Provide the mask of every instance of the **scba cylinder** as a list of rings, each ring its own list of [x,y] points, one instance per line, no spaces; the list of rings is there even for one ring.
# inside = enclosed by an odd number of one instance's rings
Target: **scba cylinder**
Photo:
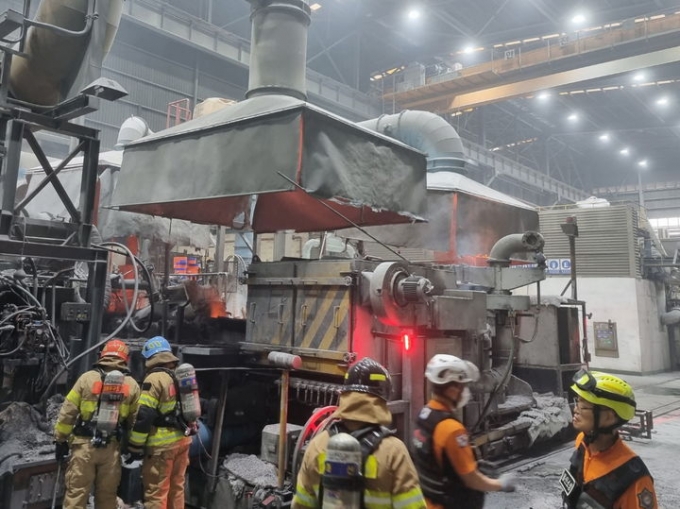
[[[191,364],[185,363],[179,366],[175,372],[178,382],[180,395],[179,395],[182,417],[189,423],[197,421],[201,414],[200,398],[199,394],[195,368]]]
[[[125,396],[124,386],[125,376],[121,371],[115,370],[108,372],[103,381],[99,406],[95,427],[97,431],[105,435],[110,435],[114,433],[118,425],[120,405]]]
[[[361,493],[363,488],[362,477],[362,458],[361,445],[357,439],[346,433],[338,433],[330,438],[327,448],[324,473],[322,478],[323,494],[322,509],[361,509]]]

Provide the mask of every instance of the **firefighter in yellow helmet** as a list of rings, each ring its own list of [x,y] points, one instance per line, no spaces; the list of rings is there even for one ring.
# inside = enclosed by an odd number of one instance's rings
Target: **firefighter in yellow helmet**
[[[147,341],[143,347],[142,354],[146,360],[145,365],[147,373],[142,385],[142,391],[137,419],[129,439],[126,454],[126,462],[142,461],[142,478],[144,489],[144,509],[184,509],[184,489],[185,473],[189,463],[189,450],[191,443],[191,435],[195,433],[195,423],[188,423],[183,420],[180,410],[178,382],[175,373],[179,360],[172,352],[170,345],[166,339],[159,335]]]
[[[61,408],[55,427],[55,452],[57,461],[68,461],[65,477],[65,495],[63,503],[63,509],[85,509],[93,485],[96,509],[117,509],[116,493],[121,477],[120,443],[122,436],[132,428],[140,394],[140,389],[136,381],[128,375],[127,363],[129,358],[128,346],[122,340],[113,340],[106,343],[94,368],[80,376],[68,394]]]
[[[338,408],[334,415],[337,420],[326,430],[313,438],[306,450],[298,476],[296,490],[291,509],[321,508],[326,497],[335,496],[335,506],[347,509],[425,509],[426,505],[419,485],[417,473],[405,445],[386,428],[392,421],[392,416],[387,406],[391,391],[391,377],[384,367],[370,358],[364,358],[352,366],[347,373]],[[357,439],[361,445],[360,487],[353,488],[361,493],[353,499],[357,503],[349,504],[344,500],[338,501],[337,493],[331,493],[325,482],[325,473],[332,469],[327,461],[331,454],[329,444],[335,437],[346,433]]]
[[[568,509],[578,509],[585,507],[595,509],[658,509],[653,480],[645,464],[619,437],[617,429],[635,416],[636,403],[632,387],[619,377],[600,372],[581,370],[574,376],[574,383],[571,387],[577,397],[573,418],[573,426],[579,433],[576,440],[576,449],[571,458],[569,468],[564,471],[560,479],[560,486],[563,494],[564,504]]]

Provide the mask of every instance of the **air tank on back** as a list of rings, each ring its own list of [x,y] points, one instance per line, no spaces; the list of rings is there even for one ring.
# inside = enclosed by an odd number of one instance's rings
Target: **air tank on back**
[[[12,62],[10,81],[11,92],[15,98],[37,105],[52,106],[74,95],[101,75],[101,63],[112,46],[121,18],[124,0],[42,0],[38,7],[34,20],[40,23],[54,26],[66,31],[56,31],[43,26],[32,26],[28,29],[24,50],[28,57],[15,57]]]

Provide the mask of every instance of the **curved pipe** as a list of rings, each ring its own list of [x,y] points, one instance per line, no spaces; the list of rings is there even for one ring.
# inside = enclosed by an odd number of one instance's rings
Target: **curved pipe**
[[[461,173],[465,173],[465,159],[462,142],[456,130],[440,116],[431,112],[412,110],[405,110],[400,113],[391,115],[383,115],[375,119],[359,122],[357,125],[380,133],[398,140],[427,154],[427,172],[449,171]]]
[[[674,308],[669,311],[661,315],[661,320],[664,325],[675,325],[680,324],[680,308]]]
[[[545,242],[543,237],[539,232],[529,231],[522,234],[513,234],[505,236],[496,242],[492,248],[489,257],[488,264],[495,265],[508,266],[510,263],[510,258],[514,253],[536,252],[542,250]]]
[[[53,106],[65,100],[98,77],[84,67],[90,59],[94,67],[101,66],[101,62],[111,47],[121,19],[124,0],[43,0],[38,7],[35,20],[26,22],[28,29],[23,50],[27,56],[13,58],[10,71],[10,90],[14,98],[30,105]]]

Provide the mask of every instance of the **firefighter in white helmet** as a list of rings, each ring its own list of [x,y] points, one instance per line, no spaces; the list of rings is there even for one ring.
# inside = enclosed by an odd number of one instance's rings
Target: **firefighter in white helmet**
[[[428,509],[481,509],[484,504],[484,492],[515,490],[514,478],[507,473],[497,479],[490,478],[479,471],[473,450],[470,445],[468,433],[463,424],[457,420],[454,412],[463,408],[471,398],[468,384],[479,380],[479,370],[474,364],[452,355],[438,354],[429,361],[424,375],[432,385],[432,398],[419,414],[412,440],[412,449],[423,492],[426,498]]]
[[[392,423],[392,416],[387,406],[391,391],[391,378],[386,369],[377,362],[369,358],[364,358],[352,366],[346,375],[337,410],[334,415],[337,420],[310,442],[305,453],[298,476],[296,490],[292,505],[293,509],[340,507],[347,509],[425,509],[425,502],[419,485],[416,471],[404,444],[385,427]],[[357,481],[354,488],[360,491],[358,496],[327,500],[332,494],[324,495],[323,483],[324,471],[328,472],[331,458],[327,458],[329,442],[336,437],[343,434],[351,435],[361,443],[361,456],[355,477]],[[355,500],[354,504],[348,505],[344,500]]]
[[[61,408],[55,427],[55,452],[57,461],[68,461],[65,479],[64,509],[85,509],[93,485],[96,509],[117,509],[116,493],[121,477],[120,442],[124,434],[131,430],[137,410],[140,391],[138,384],[128,373],[127,364],[129,357],[128,347],[123,341],[115,339],[106,343],[94,368],[80,376],[68,394]]]
[[[180,360],[172,353],[171,347],[167,340],[159,335],[145,342],[141,353],[146,360],[145,365],[147,372],[143,382],[138,415],[128,443],[126,454],[126,462],[131,463],[142,459],[142,478],[144,489],[144,509],[184,509],[184,486],[186,470],[189,464],[189,450],[191,443],[191,437],[197,430],[197,419],[200,414],[197,388],[194,383],[190,384],[189,391],[186,395],[195,403],[192,414],[188,415],[180,400],[184,391],[176,372]]]

